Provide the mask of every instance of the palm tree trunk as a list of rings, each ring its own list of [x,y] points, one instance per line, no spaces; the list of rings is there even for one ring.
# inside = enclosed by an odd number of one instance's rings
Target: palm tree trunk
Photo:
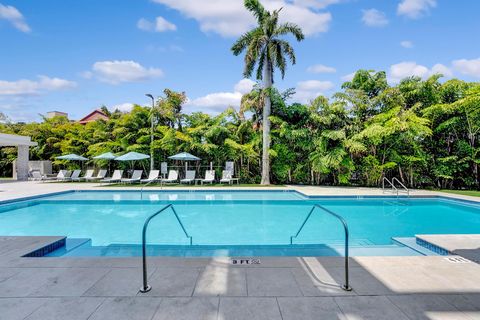
[[[268,58],[266,60],[264,72],[264,89],[266,89],[265,105],[263,109],[263,131],[262,166],[262,174],[261,185],[270,185],[270,163],[269,159],[270,139],[270,122],[269,118],[271,113],[271,105],[270,94],[269,90],[272,85],[272,75],[270,62]]]

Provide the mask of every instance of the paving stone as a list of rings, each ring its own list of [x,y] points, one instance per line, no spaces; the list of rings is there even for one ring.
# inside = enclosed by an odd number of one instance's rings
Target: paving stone
[[[247,269],[247,280],[248,296],[303,296],[290,269],[286,268],[256,268],[254,269]]]
[[[156,311],[161,301],[160,298],[156,298],[138,297],[134,298],[130,297],[118,297],[116,298],[107,298],[103,303],[92,315],[88,320],[151,320]]]
[[[469,320],[470,318],[438,296],[428,295],[400,295],[398,296],[389,296],[388,299],[394,303],[398,307],[412,320],[446,320],[450,319],[463,320]]]
[[[195,297],[193,298],[163,298],[157,311],[152,320],[168,320],[172,319],[179,320],[217,320],[219,300],[218,298],[205,298]]]
[[[459,310],[467,312],[472,311],[480,311],[480,293],[478,294],[468,294],[446,295],[442,295],[441,298],[457,308]]]
[[[218,320],[281,320],[282,318],[277,302],[275,298],[260,298],[242,297],[234,298],[226,297],[224,298],[220,298]]]
[[[319,297],[302,298],[292,297],[279,297],[278,301],[282,317],[283,320],[295,320],[299,319],[306,320],[316,320],[320,319],[324,320],[335,319],[341,319],[342,313],[338,306],[332,298],[326,297],[317,298]]]
[[[246,272],[245,269],[221,266],[207,266],[200,274],[194,292],[194,296],[247,296]]]
[[[158,268],[149,278],[148,283],[152,286],[152,290],[147,293],[139,293],[139,295],[146,296],[154,296],[173,297],[190,296],[192,295],[199,274],[199,270],[195,268]]]
[[[73,320],[85,320],[101,305],[105,298],[82,298],[76,297],[74,298],[52,298],[47,301],[29,316],[24,320],[66,320],[64,319]]]
[[[333,298],[344,314],[344,319],[351,320],[393,320],[391,319],[400,320],[408,320],[408,317],[403,312],[384,296],[358,296],[356,297],[337,297]]]
[[[295,268],[291,270],[299,287],[304,296],[332,296],[355,295],[355,291],[346,291],[341,288],[344,282],[339,282],[332,277],[332,270],[338,269],[338,267],[325,269],[321,267],[317,267],[314,269],[305,269]],[[342,267],[340,271],[335,271],[336,274],[342,273],[343,269]]]
[[[110,270],[103,268],[66,268],[64,269],[47,269],[53,271],[44,279],[44,283],[31,293],[30,296],[80,296],[86,291],[95,283],[105,275]]]
[[[0,298],[0,319],[4,320],[22,320],[33,312],[37,309],[49,299],[41,298]]]
[[[142,285],[142,269],[134,268],[117,268],[111,270],[84,293],[84,296],[135,296],[138,292]],[[150,269],[150,276],[154,271],[154,269]]]

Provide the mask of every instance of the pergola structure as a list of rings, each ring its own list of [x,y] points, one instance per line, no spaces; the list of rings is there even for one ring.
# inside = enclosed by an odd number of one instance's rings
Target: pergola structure
[[[0,133],[0,147],[17,147],[18,153],[13,173],[13,178],[19,180],[28,180],[28,173],[29,151],[29,146],[37,146],[36,142],[31,141],[31,138],[27,136],[23,136],[8,134]]]

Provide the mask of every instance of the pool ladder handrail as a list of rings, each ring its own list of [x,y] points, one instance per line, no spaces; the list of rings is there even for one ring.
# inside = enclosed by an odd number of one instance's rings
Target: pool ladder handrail
[[[342,224],[344,229],[345,236],[344,249],[344,254],[345,278],[345,282],[341,288],[346,291],[351,291],[352,287],[349,284],[349,231],[347,223],[344,218],[337,214],[318,204],[314,204],[312,208],[295,235],[290,237],[290,244],[293,245],[293,239],[297,237],[303,229],[309,219],[315,210],[317,208],[333,216],[339,220]]]
[[[155,182],[160,181],[160,187],[162,190],[162,179],[161,179],[155,178],[157,179],[154,179],[148,182],[141,187],[141,200],[143,200],[143,192],[144,188],[151,184],[151,183]]]
[[[166,209],[171,208],[184,233],[189,240],[191,246],[193,244],[193,240],[186,230],[177,213],[172,204],[168,204],[160,210],[148,217],[145,222],[143,227],[142,234],[142,254],[143,276],[143,285],[139,290],[142,294],[150,291],[152,287],[148,283],[147,267],[146,246],[146,235],[147,229],[151,220],[166,210]]]
[[[407,196],[409,196],[409,190],[400,180],[395,177],[392,179],[392,183],[396,183],[401,186],[404,192],[406,192]],[[400,192],[400,190],[398,190],[398,187],[397,190],[397,195],[399,191]]]
[[[391,189],[392,193],[396,193],[397,197],[398,197],[400,192],[405,192],[409,197],[409,190],[399,179],[395,177],[391,180],[390,181],[387,177],[383,177],[382,182],[382,192],[385,193],[385,182],[387,182],[391,187]],[[395,182],[396,183],[402,188],[402,190],[398,190],[400,189],[395,186]]]

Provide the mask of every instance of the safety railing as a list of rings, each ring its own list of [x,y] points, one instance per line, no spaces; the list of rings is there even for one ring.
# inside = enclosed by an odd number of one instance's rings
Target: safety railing
[[[143,199],[143,192],[145,187],[146,187],[152,183],[156,182],[160,182],[160,187],[162,190],[162,179],[155,179],[151,180],[142,186],[140,191],[141,199],[142,201]]]
[[[140,290],[141,293],[145,293],[151,291],[151,287],[148,283],[147,267],[146,244],[146,235],[149,224],[151,220],[166,210],[166,209],[171,208],[185,235],[189,240],[190,245],[194,244],[193,243],[192,238],[188,233],[185,228],[173,206],[173,204],[168,204],[160,210],[148,217],[144,224],[142,232],[142,254],[143,276],[143,284]]]
[[[382,192],[385,193],[386,189],[385,181],[390,187],[390,189],[389,189],[392,193],[396,193],[398,197],[398,190],[395,186],[392,181],[385,177],[383,177],[382,182]]]
[[[392,183],[394,184],[396,183],[402,188],[402,192],[406,192],[406,193],[409,197],[409,190],[400,180],[395,177],[392,179]],[[397,187],[397,195],[399,191],[400,191]]]
[[[293,239],[298,237],[299,233],[300,234],[307,222],[310,218],[315,210],[317,208],[333,216],[339,220],[342,224],[344,229],[345,236],[344,249],[344,255],[345,277],[345,282],[343,286],[342,284],[342,289],[346,291],[351,291],[352,289],[349,284],[349,233],[348,226],[345,220],[339,215],[329,210],[318,204],[315,204],[312,208],[300,227],[296,234],[290,237],[290,244],[293,245]]]

